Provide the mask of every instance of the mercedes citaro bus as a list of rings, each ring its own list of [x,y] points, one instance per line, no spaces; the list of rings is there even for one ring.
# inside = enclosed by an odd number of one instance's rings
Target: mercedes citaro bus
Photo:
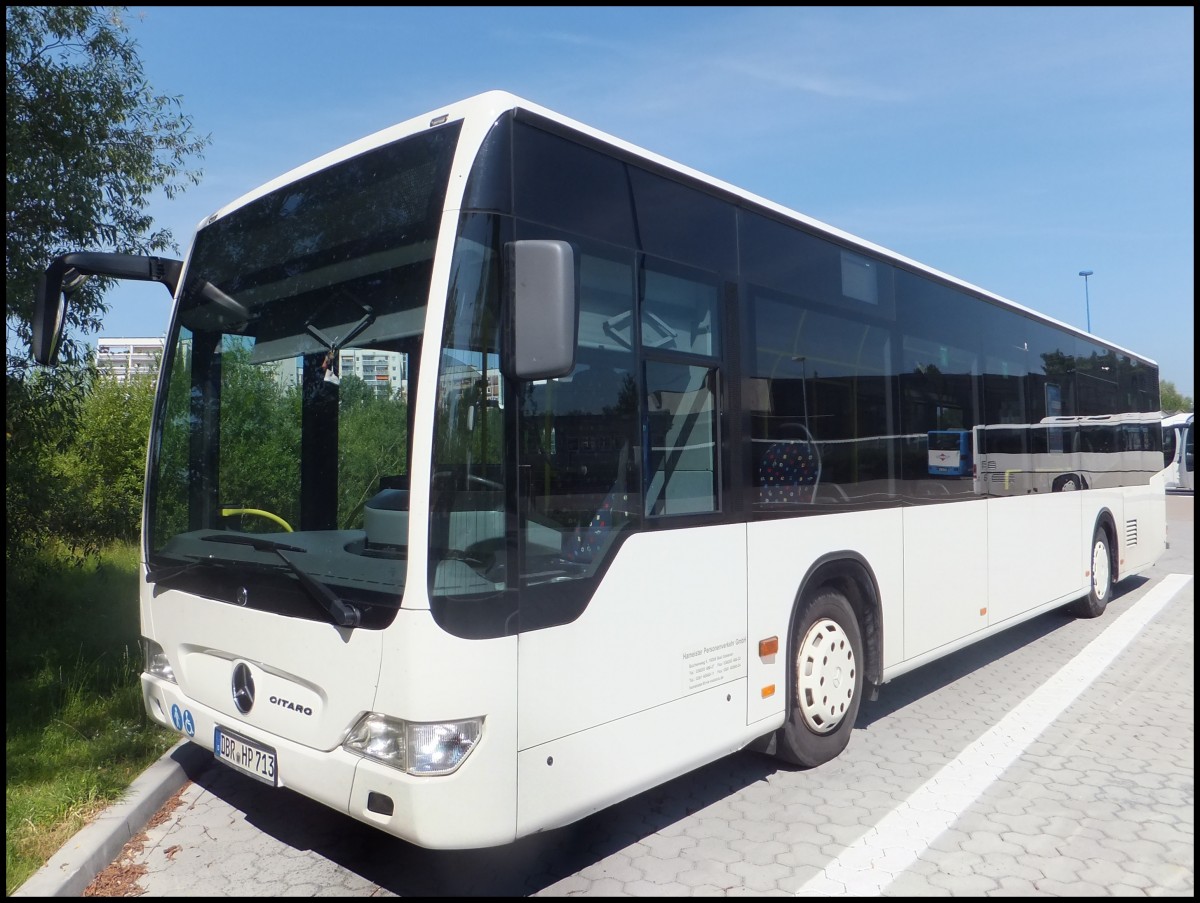
[[[333,151],[230,202],[200,223],[183,260],[77,251],[50,262],[34,322],[36,360],[53,362],[71,289],[89,275],[160,281],[174,297],[149,441],[141,557],[142,684],[148,714],[252,779],[298,792],[425,848],[492,846],[567,823],[745,747],[809,768],[836,757],[850,740],[861,703],[894,677],[1048,610],[1068,605],[1086,618],[1101,615],[1117,581],[1151,566],[1165,546],[1163,474],[1133,469],[1074,492],[1008,492],[1002,481],[952,480],[930,470],[930,438],[953,410],[956,429],[985,438],[972,454],[986,457],[989,428],[1069,416],[1160,422],[1156,363],[986,291],[506,93],[491,92],[435,110]]]

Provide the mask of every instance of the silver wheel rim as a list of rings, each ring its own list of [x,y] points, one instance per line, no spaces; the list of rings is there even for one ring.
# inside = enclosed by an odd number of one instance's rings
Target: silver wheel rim
[[[1073,478],[1068,478],[1064,483],[1062,487],[1062,491],[1074,491],[1078,488],[1076,482]]]
[[[852,645],[844,630],[833,620],[824,617],[810,627],[800,646],[797,658],[797,696],[801,713],[807,726],[816,733],[824,734],[835,730],[842,721],[854,695],[856,664]]]
[[[1110,576],[1110,564],[1106,547],[1103,542],[1099,541],[1094,544],[1092,559],[1092,580],[1093,592],[1097,600],[1104,601],[1108,592]]]

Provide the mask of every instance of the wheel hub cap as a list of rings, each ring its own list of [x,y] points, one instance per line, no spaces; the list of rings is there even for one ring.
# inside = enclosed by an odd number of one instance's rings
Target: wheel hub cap
[[[1094,548],[1092,566],[1094,592],[1097,599],[1103,600],[1107,596],[1109,579],[1109,563],[1107,553],[1103,543],[1097,543]]]
[[[843,719],[853,697],[857,664],[849,638],[841,627],[832,619],[821,619],[808,630],[798,651],[797,662],[797,695],[800,711],[807,726],[816,733],[828,733],[836,729]]]

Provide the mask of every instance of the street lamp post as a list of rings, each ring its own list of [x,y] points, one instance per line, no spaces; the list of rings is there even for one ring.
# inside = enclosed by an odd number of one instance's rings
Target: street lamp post
[[[1085,302],[1087,313],[1087,331],[1091,333],[1090,320],[1090,300],[1088,292],[1088,277],[1094,274],[1092,270],[1081,270],[1078,275],[1084,277],[1085,285]]]

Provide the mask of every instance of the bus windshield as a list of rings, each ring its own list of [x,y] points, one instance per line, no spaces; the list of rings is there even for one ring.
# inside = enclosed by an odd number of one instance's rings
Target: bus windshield
[[[342,601],[372,626],[372,611],[394,612],[402,594],[406,568],[408,475],[411,463],[411,409],[438,228],[459,127],[454,123],[368,152],[281,187],[202,227],[196,237],[168,341],[156,415],[146,516],[148,580],[218,599],[315,619],[329,617]],[[214,535],[253,534],[256,542],[213,542]]]

